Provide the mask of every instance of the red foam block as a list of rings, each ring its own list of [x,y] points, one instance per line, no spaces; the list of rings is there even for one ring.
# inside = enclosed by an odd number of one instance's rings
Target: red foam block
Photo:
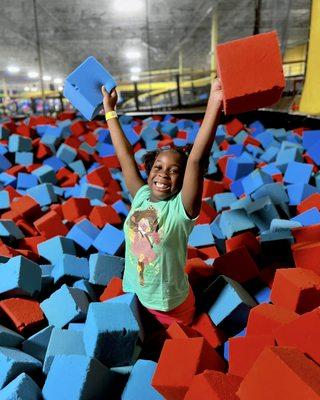
[[[220,77],[223,91],[223,99],[225,115],[236,114],[271,105],[278,101],[285,86],[285,82],[282,67],[282,60],[276,32],[273,31],[240,39],[217,45],[216,51],[218,76]]]

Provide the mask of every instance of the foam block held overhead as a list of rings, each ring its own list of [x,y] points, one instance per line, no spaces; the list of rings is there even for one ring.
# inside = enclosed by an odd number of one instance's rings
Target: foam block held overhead
[[[272,31],[232,41],[218,45],[216,49],[218,74],[222,83],[224,110],[227,115],[236,114],[271,105],[278,101],[285,86],[285,82],[283,74],[281,54],[276,31]],[[233,79],[236,75],[237,79]]]
[[[109,94],[116,85],[116,83],[110,74],[94,57],[90,56],[81,64],[65,79],[63,95],[72,103],[75,108],[79,110],[84,117],[89,120],[93,119],[99,112],[101,110],[103,97],[101,90],[101,86],[104,85]]]

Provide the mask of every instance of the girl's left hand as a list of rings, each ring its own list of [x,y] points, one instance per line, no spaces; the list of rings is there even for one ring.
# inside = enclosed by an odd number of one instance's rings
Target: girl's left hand
[[[212,82],[210,94],[209,101],[212,105],[213,102],[215,105],[222,106],[223,96],[223,94],[220,80],[221,79],[217,78]]]

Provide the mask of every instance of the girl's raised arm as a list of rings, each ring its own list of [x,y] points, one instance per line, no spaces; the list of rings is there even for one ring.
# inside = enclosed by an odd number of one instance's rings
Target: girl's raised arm
[[[132,197],[134,197],[137,191],[145,184],[139,172],[138,167],[135,161],[133,153],[133,149],[126,137],[117,118],[112,118],[108,120],[108,125],[112,142],[114,146],[124,177],[126,185]],[[105,113],[116,110],[115,109],[117,101],[117,93],[115,89],[112,90],[110,95],[102,85],[103,101],[104,109]]]
[[[222,108],[222,92],[220,82],[217,78],[212,84],[206,111],[202,124],[197,135],[191,152],[188,158],[182,188],[182,201],[185,209],[190,218],[194,218],[199,215],[201,207],[203,184],[204,167],[210,155],[210,151],[214,141],[216,131]]]

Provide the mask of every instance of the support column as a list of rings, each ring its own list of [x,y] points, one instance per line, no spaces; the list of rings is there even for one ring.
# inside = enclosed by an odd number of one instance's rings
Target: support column
[[[320,49],[319,45],[320,31],[320,0],[313,0],[312,3],[309,43],[306,72],[305,81],[299,108],[301,112],[308,114],[320,114],[320,95],[319,97],[320,89]]]
[[[216,47],[218,40],[218,7],[216,7],[216,8],[213,12],[212,16],[211,35],[211,71],[216,71],[216,57],[215,53]],[[212,72],[212,78],[216,77],[216,72]]]

